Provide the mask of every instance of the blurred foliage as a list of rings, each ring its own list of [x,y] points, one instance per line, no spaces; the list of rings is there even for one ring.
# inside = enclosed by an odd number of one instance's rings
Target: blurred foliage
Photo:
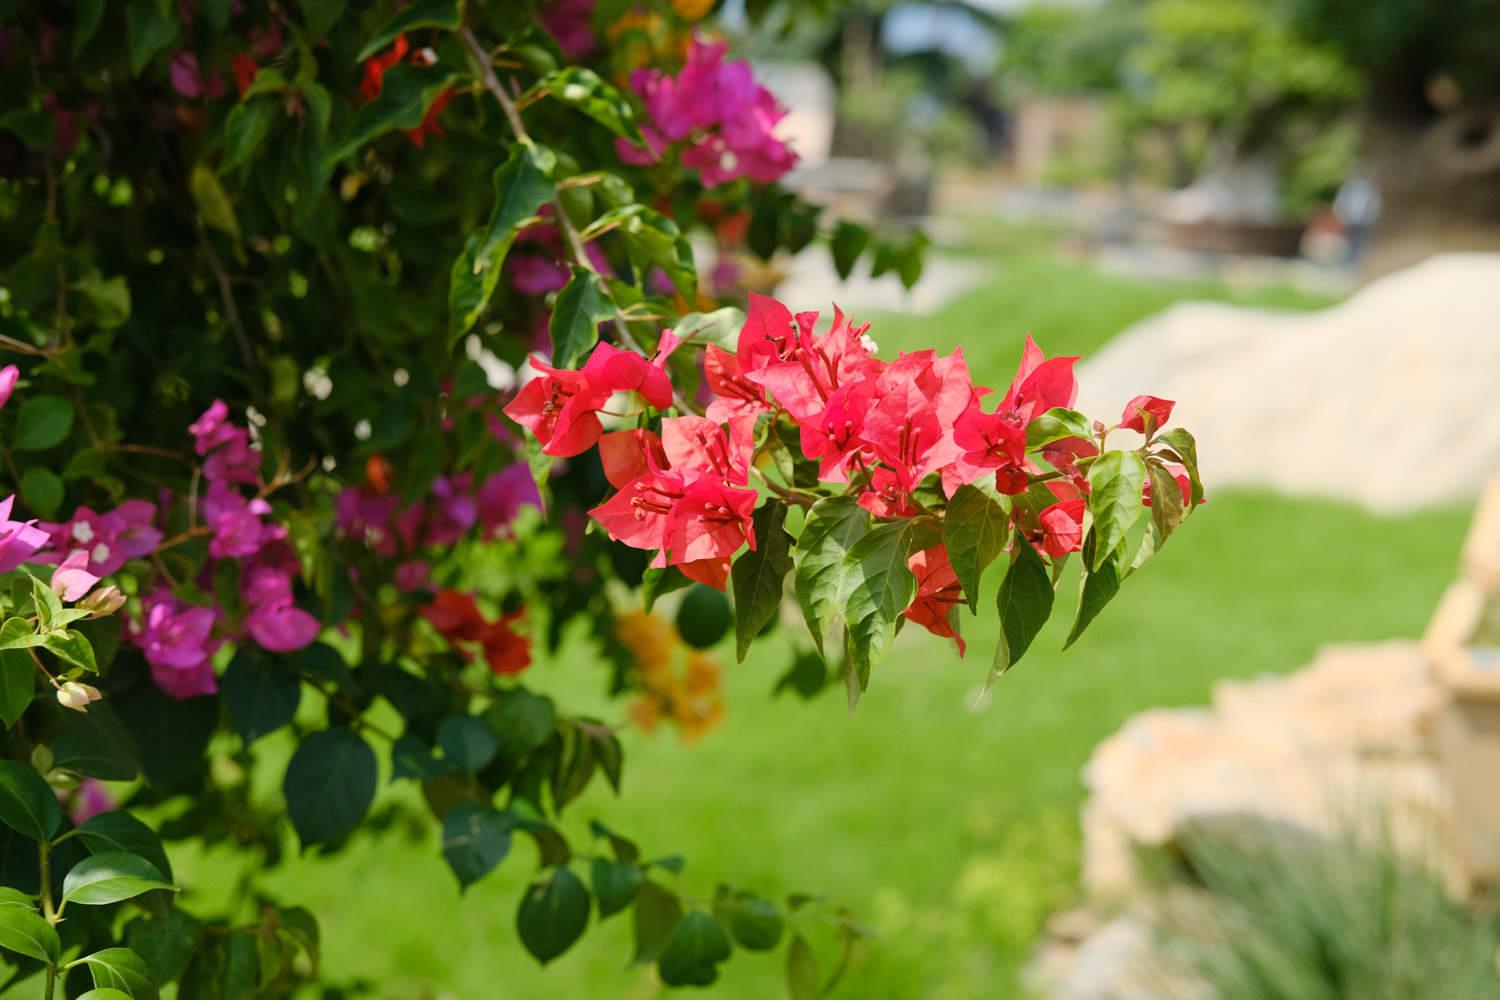
[[[1209,5],[1195,0],[1109,0],[1094,9],[1047,3],[1024,9],[1008,26],[1001,70],[1008,95],[1100,94],[1108,98],[1122,142],[1147,173],[1174,185],[1185,185],[1206,171],[1247,156],[1269,157],[1279,166],[1286,209],[1293,216],[1330,197],[1348,173],[1357,151],[1349,124],[1362,91],[1359,75],[1334,44],[1308,38],[1286,0],[1227,0]],[[1052,172],[1061,179],[1101,179],[1109,165],[1091,170],[1075,159],[1055,165]]]
[[[999,69],[1007,94],[1014,97],[1030,94],[1071,94],[1111,91],[1120,84],[1121,54],[1139,44],[1144,32],[1140,16],[1141,0],[1117,0],[1093,9],[1063,3],[1038,3],[1023,8],[1007,23]]]
[[[1342,998],[1474,998],[1500,995],[1495,956],[1500,944],[1500,921],[1491,909],[1471,910],[1448,896],[1439,877],[1397,849],[1384,837],[1373,845],[1349,833],[1329,841],[1291,828],[1261,829],[1236,823],[1233,835],[1200,831],[1185,840],[1183,861],[1190,879],[1207,891],[1206,906],[1192,906],[1169,922],[1175,946],[1222,1000],[1338,1000]]]
[[[1371,80],[1373,96],[1380,102],[1394,101],[1409,105],[1425,102],[1425,87],[1440,76],[1455,82],[1464,101],[1477,102],[1500,96],[1500,4],[1497,0],[1295,0],[1296,26],[1306,37],[1334,46],[1349,63]]]
[[[837,110],[842,125],[851,126],[878,143],[895,145],[898,151],[918,150],[930,162],[948,165],[977,160],[981,149],[978,124],[964,110],[934,97],[928,87],[928,76],[909,64],[884,72],[874,88],[845,88],[840,90]]]
[[[1210,5],[1191,0],[1151,0],[1142,9],[1143,35],[1124,57],[1123,112],[1126,122],[1140,128],[1202,123],[1239,152],[1251,152],[1286,139],[1299,123],[1326,119],[1344,113],[1359,93],[1358,80],[1333,48],[1306,41],[1297,34],[1281,5],[1257,0],[1224,0]]]

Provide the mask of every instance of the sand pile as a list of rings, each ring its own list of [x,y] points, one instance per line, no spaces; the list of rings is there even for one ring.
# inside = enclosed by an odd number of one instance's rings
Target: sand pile
[[[1197,434],[1202,472],[1209,488],[1268,487],[1285,493],[1342,497],[1380,511],[1399,511],[1476,496],[1500,465],[1500,254],[1447,254],[1373,282],[1336,307],[1313,313],[1287,313],[1206,303],[1182,303],[1127,330],[1080,368],[1080,409],[1089,414],[1117,414],[1132,395],[1143,391],[1179,401],[1175,418]]]

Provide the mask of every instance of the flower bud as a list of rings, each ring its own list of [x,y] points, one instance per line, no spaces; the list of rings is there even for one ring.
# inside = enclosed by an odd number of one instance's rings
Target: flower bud
[[[90,685],[72,681],[68,681],[62,684],[57,690],[56,696],[60,704],[68,708],[82,712],[86,711],[86,707],[89,703],[102,699],[102,694],[97,689]]]
[[[125,604],[126,597],[115,585],[109,585],[91,592],[78,603],[77,607],[82,610],[89,611],[91,618],[99,618],[108,616],[116,612]]]

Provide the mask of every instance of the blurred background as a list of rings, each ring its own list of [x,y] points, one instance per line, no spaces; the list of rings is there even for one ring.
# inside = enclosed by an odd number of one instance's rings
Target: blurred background
[[[1491,0],[1108,0],[1044,3],[859,1],[752,23],[740,1],[721,8],[721,22],[791,112],[783,125],[802,157],[793,185],[854,221],[911,219],[933,244],[922,277],[908,290],[894,273],[838,278],[825,250],[755,265],[745,279],[800,309],[840,307],[870,321],[881,350],[963,347],[977,382],[1005,386],[1029,331],[1049,354],[1082,354],[1080,409],[1109,417],[1136,391],[1177,399],[1177,420],[1197,433],[1210,502],[1066,656],[1061,626],[1048,629],[1024,664],[982,698],[994,622],[972,618],[968,659],[940,640],[908,630],[853,716],[838,691],[774,689],[791,645],[773,635],[726,675],[726,718],[689,747],[668,732],[628,734],[631,794],[611,807],[643,840],[675,844],[704,869],[769,891],[810,886],[852,907],[874,936],[853,955],[838,995],[853,997],[1494,997],[1496,927],[1485,900],[1500,868],[1493,776],[1500,764],[1500,506],[1480,501],[1500,448],[1500,4]],[[450,884],[431,877],[432,831],[414,830],[409,863],[370,840],[331,860],[305,859],[276,873],[326,919],[328,961],[366,970],[385,996],[523,997],[655,996],[648,974],[619,966],[629,928],[617,920],[545,972],[514,961],[508,905],[525,872],[503,870],[452,906]],[[780,996],[781,969],[753,956],[729,965],[713,996]],[[590,665],[568,654],[534,673],[538,682],[585,691]],[[192,883],[230,861],[204,856],[184,876]],[[408,900],[417,919],[392,922],[388,899]]]

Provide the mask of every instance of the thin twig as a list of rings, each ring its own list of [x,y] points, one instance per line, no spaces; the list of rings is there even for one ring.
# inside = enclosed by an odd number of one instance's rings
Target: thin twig
[[[226,313],[226,318],[234,333],[248,371],[254,371],[256,367],[252,348],[233,295],[229,278],[201,223],[195,226],[195,231],[216,278]]]
[[[45,348],[40,348],[5,335],[0,335],[0,349],[8,350],[17,353],[41,357],[45,358],[50,357],[53,352]]]
[[[492,59],[468,27],[463,27],[458,34],[481,70],[483,85],[499,103],[518,141],[527,146],[536,145],[526,129],[516,102],[505,90],[494,71]],[[598,274],[582,239],[566,213],[559,197],[554,197],[553,204],[557,225],[572,258],[579,267]],[[607,282],[600,281],[599,286],[612,307],[611,320],[617,339],[621,345],[640,354],[649,356],[630,331],[622,317],[620,309]],[[697,412],[696,408],[689,405],[674,385],[673,397],[678,409],[685,413]]]
[[[188,460],[188,456],[181,452],[155,446],[125,443],[119,443],[105,446],[110,450],[120,452],[152,455],[182,461]]]

